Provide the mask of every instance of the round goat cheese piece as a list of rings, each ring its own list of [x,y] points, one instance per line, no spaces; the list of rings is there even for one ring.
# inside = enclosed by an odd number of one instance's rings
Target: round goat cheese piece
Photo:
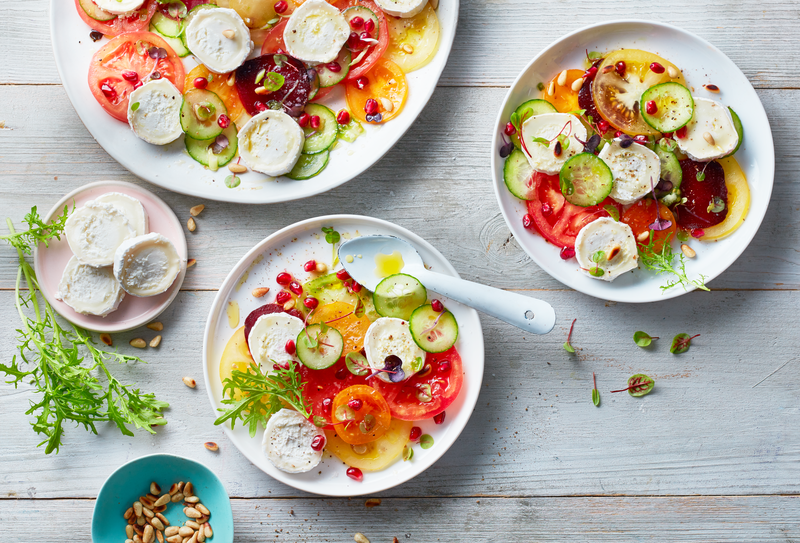
[[[113,265],[115,251],[122,243],[136,236],[136,231],[122,209],[109,203],[103,203],[95,201],[90,201],[71,213],[66,221],[65,230],[67,241],[73,253],[82,263],[98,267]]]
[[[573,156],[583,151],[584,147],[582,141],[587,141],[587,130],[578,118],[571,114],[559,113],[547,113],[532,116],[522,124],[520,137],[524,135],[525,145],[522,149],[532,168],[536,171],[552,175],[558,174],[566,161]],[[556,155],[556,147],[559,142],[557,136],[561,134],[567,137],[567,146],[562,144],[560,154]],[[537,137],[548,141],[549,143],[538,142],[534,141]]]
[[[610,197],[621,204],[630,204],[634,203],[649,193],[660,181],[660,160],[657,154],[645,146],[634,142],[627,147],[621,145],[623,140],[619,138],[607,144],[598,155],[609,167],[613,173],[614,181]]]
[[[127,240],[117,249],[114,259],[113,269],[114,275],[127,293],[139,297],[155,296],[164,292],[171,286],[182,268],[182,263],[176,249],[170,240],[158,233],[151,233]]]
[[[309,471],[317,466],[322,459],[323,451],[315,451],[310,445],[317,435],[324,436],[324,432],[309,421],[299,412],[284,408],[271,416],[266,426],[262,444],[263,451],[272,464],[279,469],[288,473],[301,473]]]
[[[112,192],[100,196],[95,199],[96,202],[111,204],[121,209],[133,228],[137,236],[143,235],[149,232],[149,221],[148,216],[144,207],[139,200],[125,194],[117,192]]]
[[[686,136],[682,138],[676,136],[675,140],[680,150],[684,152],[691,160],[702,162],[708,162],[728,155],[737,147],[739,140],[737,132],[728,108],[718,102],[708,99],[694,97],[694,112],[692,118],[686,126]]]
[[[286,352],[286,345],[289,340],[296,341],[298,335],[304,328],[304,324],[301,319],[285,313],[274,313],[263,315],[257,319],[252,328],[247,339],[251,354],[256,363],[267,373],[272,370],[273,364],[283,365],[293,361],[300,361],[297,357]]]
[[[141,7],[144,3],[144,0],[93,0],[98,7],[113,14],[118,15],[126,14]]]
[[[283,36],[287,51],[290,55],[308,63],[325,63],[332,62],[337,56],[350,35],[350,27],[343,15],[338,9],[323,0],[307,0],[296,9],[290,17],[284,30]]]
[[[251,118],[238,133],[239,152],[241,157],[251,169],[272,176],[279,176],[290,172],[301,155],[305,138],[303,130],[293,118],[284,112],[275,110],[267,110]]]
[[[199,10],[191,19],[185,31],[186,45],[195,57],[211,71],[220,74],[230,72],[242,65],[254,48],[249,29],[238,13],[232,9],[224,8]]]
[[[428,2],[428,0],[375,0],[376,4],[387,14],[395,17],[408,18],[415,16],[423,10]]]
[[[165,145],[177,139],[183,133],[180,122],[180,112],[182,105],[182,93],[168,80],[163,78],[156,80],[152,80],[131,92],[128,105],[127,118],[130,126],[135,135],[146,142],[156,145]]]
[[[612,281],[620,275],[638,267],[638,254],[636,242],[631,227],[606,216],[592,222],[583,227],[576,238],[575,248],[577,260],[583,272],[591,277],[606,281]],[[601,274],[596,270],[602,270]]]
[[[404,380],[421,370],[427,354],[415,343],[411,334],[408,322],[398,318],[382,317],[373,322],[368,329],[364,341],[364,346],[369,366],[376,370],[383,370],[386,365],[385,359],[391,355],[399,357],[402,362],[401,368],[404,373]],[[391,377],[385,372],[379,372],[377,377],[389,383]]]
[[[118,308],[125,294],[114,275],[110,266],[102,267],[96,267],[81,263],[74,255],[69,261],[63,272],[56,297],[80,314],[89,315],[95,315],[104,317]]]

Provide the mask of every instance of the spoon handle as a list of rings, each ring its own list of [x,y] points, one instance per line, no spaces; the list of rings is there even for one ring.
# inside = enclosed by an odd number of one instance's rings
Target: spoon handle
[[[416,268],[410,273],[424,284],[426,288],[529,332],[537,334],[545,334],[551,331],[555,323],[555,312],[550,304],[538,299],[426,270]]]

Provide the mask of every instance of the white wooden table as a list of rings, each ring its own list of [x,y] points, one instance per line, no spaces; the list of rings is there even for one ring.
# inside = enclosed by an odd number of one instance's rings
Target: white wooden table
[[[636,0],[596,3],[567,0],[464,0],[453,54],[432,101],[400,144],[365,175],[327,194],[295,203],[253,207],[207,202],[196,232],[188,236],[191,257],[198,259],[176,301],[161,319],[165,325],[161,347],[145,352],[150,365],[113,368],[115,374],[170,402],[168,425],[156,434],[125,438],[109,425],[96,436],[68,427],[60,455],[45,456],[24,412],[31,396],[28,389],[0,385],[0,542],[89,541],[92,503],[105,477],[128,459],[159,451],[183,454],[206,463],[221,477],[233,500],[237,542],[348,541],[360,530],[374,542],[407,541],[797,541],[800,536],[800,362],[797,358],[758,386],[753,385],[800,352],[800,158],[796,129],[800,115],[800,7],[794,0],[678,0],[663,2]],[[327,213],[359,213],[391,220],[425,237],[445,255],[465,278],[536,295],[554,304],[560,317],[551,335],[524,337],[516,329],[486,317],[483,322],[486,345],[485,385],[472,419],[458,442],[437,464],[413,481],[381,494],[382,506],[366,509],[363,499],[328,499],[302,494],[263,475],[238,453],[216,426],[202,385],[193,391],[180,383],[184,374],[200,378],[201,337],[206,314],[224,275],[253,244],[289,223]],[[491,188],[488,144],[495,114],[510,82],[533,55],[561,35],[589,23],[633,16],[674,23],[711,41],[735,61],[755,85],[771,120],[777,153],[775,188],[767,217],[752,245],[728,271],[711,283],[712,293],[695,293],[670,301],[642,306],[607,303],[566,289],[531,263],[512,238],[501,217]],[[33,204],[47,211],[64,193],[91,181],[113,178],[142,183],[108,156],[83,127],[59,83],[49,39],[48,0],[0,1],[0,122],[0,218],[19,220]],[[0,246],[0,348],[4,362],[12,356],[18,322],[12,307],[16,254]],[[656,378],[656,391],[642,399],[607,393],[638,371]],[[185,220],[197,200],[151,187]],[[688,353],[669,355],[667,339],[680,332],[701,333]],[[639,328],[664,338],[650,351],[639,350],[630,337]],[[571,319],[578,318],[573,339],[578,356],[569,357],[561,347]],[[590,404],[591,374],[595,371],[603,400],[600,409]],[[141,331],[114,337],[122,348]],[[221,444],[218,454],[202,448],[209,439]]]

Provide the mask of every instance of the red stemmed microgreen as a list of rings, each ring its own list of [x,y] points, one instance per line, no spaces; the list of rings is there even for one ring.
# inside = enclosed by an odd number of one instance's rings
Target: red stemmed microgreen
[[[654,380],[643,374],[638,374],[631,376],[628,380],[628,386],[623,389],[610,391],[613,393],[628,391],[631,396],[640,397],[645,395],[652,391],[654,384]]]
[[[568,335],[567,341],[563,344],[563,348],[568,352],[571,353],[575,353],[575,351],[574,347],[570,343],[574,325],[577,319],[573,319],[570,328]]]
[[[595,406],[599,406],[600,402],[600,397],[599,392],[597,388],[596,381],[596,377],[594,371],[593,374],[593,384],[592,397],[592,401]]]
[[[671,354],[681,354],[688,351],[692,340],[701,334],[697,334],[692,337],[685,333],[680,333],[674,337],[670,350]]]
[[[437,317],[434,321],[432,325],[424,330],[423,331],[421,335],[426,335],[435,329],[443,315],[444,315],[449,312],[447,311],[441,311]]]
[[[656,220],[652,224],[648,225],[648,229],[655,231],[662,231],[667,229],[672,226],[672,222],[665,218],[660,218],[660,207],[655,191],[655,187],[652,176],[650,179],[651,189],[654,198],[656,211]]]
[[[640,347],[644,348],[649,346],[653,340],[659,339],[659,337],[653,337],[642,331],[638,331],[634,333],[633,338],[634,342]]]

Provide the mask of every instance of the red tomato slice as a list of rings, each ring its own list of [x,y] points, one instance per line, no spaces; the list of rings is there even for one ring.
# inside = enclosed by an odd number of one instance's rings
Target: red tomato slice
[[[378,390],[383,395],[390,407],[391,416],[400,420],[413,421],[427,419],[442,412],[454,402],[463,386],[463,371],[461,358],[454,346],[446,352],[436,354],[428,353],[426,359],[426,364],[421,372],[400,383],[388,383],[377,378],[370,379],[372,386]],[[430,385],[431,401],[423,402],[418,398],[418,393],[423,392],[421,385]],[[430,365],[430,371],[425,370]]]
[[[269,31],[265,38],[261,48],[261,55],[269,54],[282,53],[286,53],[286,46],[283,37],[283,33],[288,20],[287,18],[283,18],[278,24]]]
[[[350,2],[350,6],[363,6],[373,11],[379,19],[378,32],[378,43],[373,46],[371,51],[357,64],[350,67],[350,71],[344,80],[353,80],[368,72],[383,55],[388,47],[390,38],[385,14],[380,9],[375,3],[370,0],[354,0]]]
[[[538,230],[546,240],[561,248],[566,247],[574,248],[576,238],[580,230],[587,224],[599,218],[611,216],[603,207],[611,205],[621,211],[621,206],[609,198],[595,206],[585,207],[576,206],[566,201],[561,191],[558,175],[548,175],[536,172],[533,178],[535,198],[527,202],[528,211],[531,215]]]
[[[179,91],[183,92],[185,79],[185,71],[181,60],[173,50],[161,37],[149,32],[129,32],[112,39],[93,56],[88,77],[89,87],[95,98],[108,113],[120,121],[127,122],[128,98],[137,83],[149,81],[156,72],[173,83]],[[168,53],[166,58],[152,59],[147,52],[153,47],[163,48]],[[123,78],[123,72],[135,71],[138,79],[130,81]]]
[[[124,17],[119,16],[111,20],[103,22],[90,18],[80,5],[79,0],[75,0],[75,5],[79,15],[84,22],[94,30],[101,32],[105,36],[111,38],[123,33],[141,31],[147,29],[150,21],[156,10],[157,4],[157,0],[147,0],[140,9],[135,11],[132,15]]]
[[[334,86],[328,87],[324,87],[320,88],[315,96],[311,101],[314,102],[321,100],[331,92],[332,92],[335,87],[335,84]]]
[[[331,422],[331,410],[334,399],[339,392],[351,386],[367,384],[367,378],[353,375],[347,368],[343,357],[335,364],[327,369],[319,370],[312,370],[301,364],[297,364],[296,368],[302,377],[303,384],[303,396],[310,405],[312,416],[320,416]],[[326,408],[323,404],[326,399],[331,401]]]

